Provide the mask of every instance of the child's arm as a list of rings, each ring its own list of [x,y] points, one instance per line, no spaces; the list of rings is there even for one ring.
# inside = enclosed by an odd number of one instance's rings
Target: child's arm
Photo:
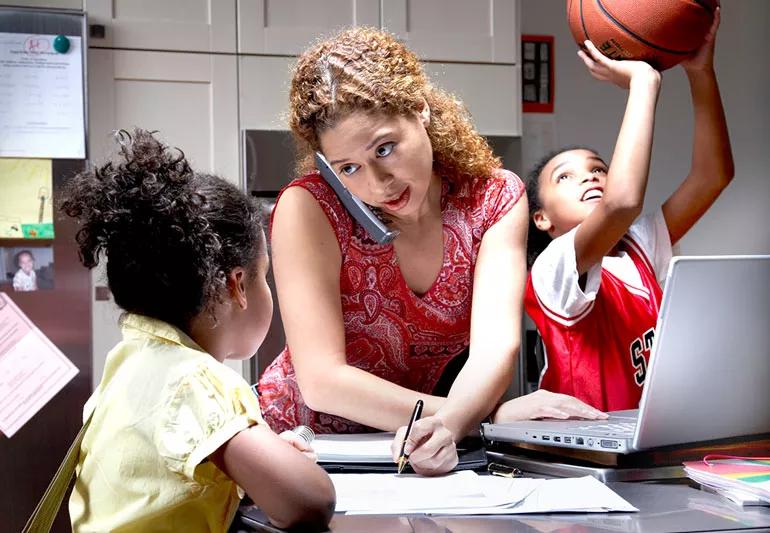
[[[702,47],[690,58],[682,63],[690,84],[694,113],[694,136],[691,168],[687,177],[675,192],[667,199],[662,208],[672,244],[680,240],[708,209],[734,176],[734,168],[729,138],[723,108],[713,64],[715,38],[720,19],[720,9],[717,7],[712,27]]]
[[[575,248],[578,273],[582,275],[601,260],[618,242],[641,212],[646,188],[653,136],[655,109],[660,86],[660,73],[643,61],[615,61],[601,54],[590,41],[586,41],[586,51],[578,51],[593,77],[608,81],[629,90],[627,105],[613,155],[602,200],[584,221],[579,225],[575,235]]]
[[[273,524],[282,528],[298,527],[305,531],[325,531],[334,511],[336,500],[334,488],[328,475],[315,463],[273,432],[264,423],[249,428],[237,434],[210,456],[213,462],[242,488],[261,510],[265,512]]]

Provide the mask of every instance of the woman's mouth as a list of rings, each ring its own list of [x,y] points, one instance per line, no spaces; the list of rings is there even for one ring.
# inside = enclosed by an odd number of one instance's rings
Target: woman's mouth
[[[397,211],[401,209],[406,206],[410,198],[410,188],[407,186],[401,194],[396,198],[392,200],[385,202],[381,205],[389,211]]]

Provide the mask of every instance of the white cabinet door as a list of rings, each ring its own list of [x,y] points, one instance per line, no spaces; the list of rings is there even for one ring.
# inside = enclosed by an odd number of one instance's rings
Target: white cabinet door
[[[238,0],[238,49],[239,53],[260,54],[298,55],[312,42],[320,37],[346,26],[380,26],[380,0]]]
[[[0,5],[6,6],[17,7],[44,8],[67,9],[71,9],[82,10],[83,0],[0,0]]]
[[[132,49],[219,52],[235,52],[235,4],[233,0],[84,0],[84,9],[88,12],[89,24],[104,25],[106,30],[104,39],[90,38],[90,45]]]
[[[89,128],[89,158],[99,164],[116,151],[111,132],[120,128],[129,129],[135,126],[159,131],[159,136],[171,145],[182,148],[194,169],[218,175],[240,185],[239,169],[236,57],[231,55],[92,49],[88,50]],[[120,338],[117,322],[118,311],[111,298],[92,302],[93,317],[94,381],[98,383],[106,354]],[[100,269],[93,272],[93,286],[106,286],[106,277]],[[241,362],[231,365],[240,372]]]
[[[242,129],[275,130],[288,130],[287,116],[289,104],[289,93],[291,70],[297,59],[292,57],[260,56],[240,56],[239,61],[239,73],[240,125]]]
[[[521,73],[520,66],[510,65],[435,63],[425,63],[425,69],[429,77],[436,85],[453,94],[463,102],[471,114],[477,130],[484,135],[521,136]]]
[[[382,26],[397,35],[424,60],[511,63],[519,63],[519,0],[382,0]]]

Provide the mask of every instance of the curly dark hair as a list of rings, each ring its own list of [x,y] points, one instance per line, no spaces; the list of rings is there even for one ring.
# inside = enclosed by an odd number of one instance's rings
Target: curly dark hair
[[[117,304],[126,311],[160,319],[187,331],[191,320],[205,310],[213,315],[213,304],[222,301],[228,273],[235,267],[245,267],[252,277],[256,275],[257,256],[265,252],[264,236],[259,220],[259,207],[236,187],[219,177],[193,171],[181,150],[169,148],[148,131],[136,129],[130,134],[122,129],[116,136],[120,147],[118,160],[80,173],[66,184],[60,209],[67,215],[76,219],[81,226],[76,235],[80,259],[84,266],[92,268],[106,257],[108,283]]]
[[[530,269],[538,255],[546,248],[552,239],[547,233],[538,229],[534,223],[533,215],[542,208],[542,203],[539,195],[540,189],[540,175],[547,164],[557,156],[565,152],[575,150],[587,150],[592,152],[598,156],[598,152],[592,148],[580,145],[569,145],[549,152],[540,159],[532,168],[528,173],[525,179],[526,191],[529,208],[529,226],[527,240],[527,268]]]

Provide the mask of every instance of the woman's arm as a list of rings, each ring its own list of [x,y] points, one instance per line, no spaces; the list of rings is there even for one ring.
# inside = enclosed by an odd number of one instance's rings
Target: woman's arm
[[[291,187],[283,193],[275,209],[272,232],[273,266],[281,314],[297,380],[304,400],[311,409],[343,417],[368,426],[392,432],[407,422],[418,398],[425,402],[423,413],[426,418],[435,413],[446,399],[412,391],[347,364],[344,326],[341,305],[340,284],[341,254],[335,233],[321,207],[309,192],[299,187]]]
[[[575,235],[575,248],[578,273],[582,275],[601,260],[617,243],[641,212],[646,189],[653,136],[655,110],[660,84],[660,74],[646,63],[639,61],[615,61],[601,54],[590,41],[586,41],[587,53],[581,50],[579,54],[594,78],[608,81],[629,90],[627,105],[611,162],[602,200],[579,226]]]
[[[325,531],[334,511],[336,499],[334,488],[329,477],[317,464],[274,433],[264,423],[244,430],[237,434],[210,456],[217,467],[242,487],[259,508],[264,511],[275,525],[282,528],[300,528],[304,531]]]
[[[733,178],[734,174],[734,167],[729,137],[723,108],[713,64],[715,39],[720,20],[720,8],[716,9],[713,25],[702,47],[690,58],[682,63],[689,81],[694,111],[694,133],[691,168],[687,177],[675,192],[667,199],[662,208],[672,244],[677,243],[703,215]]]
[[[526,198],[522,196],[505,216],[490,228],[483,236],[475,268],[474,277],[469,358],[450,389],[447,401],[439,410],[437,415],[458,440],[478,426],[479,422],[491,412],[512,380],[514,363],[519,350],[521,334],[523,292],[526,279],[526,238],[528,223],[528,210]]]

